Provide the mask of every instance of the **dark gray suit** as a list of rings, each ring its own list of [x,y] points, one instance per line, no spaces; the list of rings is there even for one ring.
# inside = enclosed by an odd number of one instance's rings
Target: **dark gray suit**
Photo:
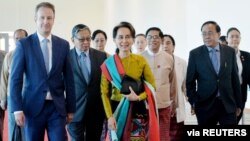
[[[101,136],[103,121],[105,117],[104,109],[102,104],[101,97],[100,89],[101,71],[100,67],[106,58],[106,53],[97,50],[92,48],[89,49],[89,53],[91,68],[90,80],[89,84],[87,84],[83,74],[80,67],[78,60],[78,56],[75,48],[70,51],[71,62],[73,66],[74,78],[75,83],[76,99],[76,105],[77,109],[73,119],[72,123],[70,123],[68,127],[71,138],[71,140],[75,141],[80,140],[84,140],[84,132],[85,132],[86,138],[85,140],[90,141],[99,141]]]
[[[186,84],[188,100],[192,106],[195,106],[195,110],[198,122],[198,124],[217,124],[218,121],[221,124],[236,124],[236,116],[234,117],[236,110],[236,108],[240,108],[242,105],[242,98],[240,90],[240,85],[237,70],[236,58],[234,49],[224,46],[220,46],[220,68],[218,76],[214,69],[212,63],[210,59],[208,50],[206,46],[203,45],[191,51],[190,52],[189,60],[188,64]],[[229,113],[232,117],[231,119],[227,119]],[[220,95],[218,97],[218,90]]]

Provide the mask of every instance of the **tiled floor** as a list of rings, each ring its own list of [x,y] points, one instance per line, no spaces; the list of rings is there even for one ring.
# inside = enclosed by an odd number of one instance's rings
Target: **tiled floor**
[[[190,103],[189,105],[189,103],[186,103],[186,117],[185,124],[188,125],[197,125],[197,123],[196,116],[195,115],[191,115]],[[250,125],[250,98],[248,98],[248,100],[246,104],[246,109],[245,109],[243,117],[243,120],[241,123],[240,121],[241,125],[243,121],[243,123],[245,125]],[[7,121],[6,121],[8,117],[7,116],[7,111],[6,113],[5,122],[4,127],[5,125],[4,130],[3,141],[7,141],[8,136],[7,131],[8,127],[7,129]],[[46,138],[45,138],[45,141],[48,139]],[[249,94],[250,96],[250,91]]]
[[[8,114],[6,110],[5,112],[5,116],[4,123],[3,136],[3,141],[8,141],[8,120],[7,122],[8,118]],[[44,141],[48,141],[46,132],[45,131],[45,136]]]

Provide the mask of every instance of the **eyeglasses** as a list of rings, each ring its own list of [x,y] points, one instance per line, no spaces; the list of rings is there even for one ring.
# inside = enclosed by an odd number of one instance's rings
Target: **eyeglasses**
[[[160,39],[159,35],[155,35],[151,36],[153,35],[148,35],[147,38],[147,40],[158,39]]]
[[[214,32],[202,32],[202,36],[204,37],[207,36],[211,36],[215,34]]]
[[[90,42],[91,40],[91,36],[84,38],[79,38],[75,36],[74,39],[75,37],[78,41],[83,43],[85,41]]]
[[[120,41],[124,40],[122,39],[128,40],[132,38],[132,36],[128,35],[124,36],[118,36],[116,39]]]

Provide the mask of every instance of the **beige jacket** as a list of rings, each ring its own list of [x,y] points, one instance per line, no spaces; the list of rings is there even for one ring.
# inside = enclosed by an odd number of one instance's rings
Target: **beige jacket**
[[[172,56],[167,53],[163,51],[159,51],[158,53],[154,53],[148,50],[146,51],[144,51],[141,55],[145,57],[149,64],[152,71],[154,75],[156,86],[156,95],[157,105],[159,109],[169,107],[175,99],[176,93],[176,78],[174,68],[174,61]]]
[[[9,94],[9,90],[8,86],[9,82],[10,72],[11,63],[12,61],[13,51],[11,51],[7,53],[4,59],[1,72],[0,87],[0,100],[2,109],[5,109],[6,108],[7,96]]]

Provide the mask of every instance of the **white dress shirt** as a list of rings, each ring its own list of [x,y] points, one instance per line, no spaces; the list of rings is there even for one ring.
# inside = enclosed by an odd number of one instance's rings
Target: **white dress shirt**
[[[242,74],[243,68],[242,63],[240,57],[240,51],[238,50],[236,54],[236,58],[238,70],[239,80],[240,80],[240,84],[242,84]]]
[[[49,55],[48,54],[49,58],[49,73],[52,67],[52,38],[51,34],[45,39],[48,39],[48,44],[47,44]],[[38,38],[39,38],[40,48],[42,45],[42,41],[46,38],[44,37],[37,32]],[[52,97],[50,91],[48,91],[45,99],[48,100],[52,100]]]

